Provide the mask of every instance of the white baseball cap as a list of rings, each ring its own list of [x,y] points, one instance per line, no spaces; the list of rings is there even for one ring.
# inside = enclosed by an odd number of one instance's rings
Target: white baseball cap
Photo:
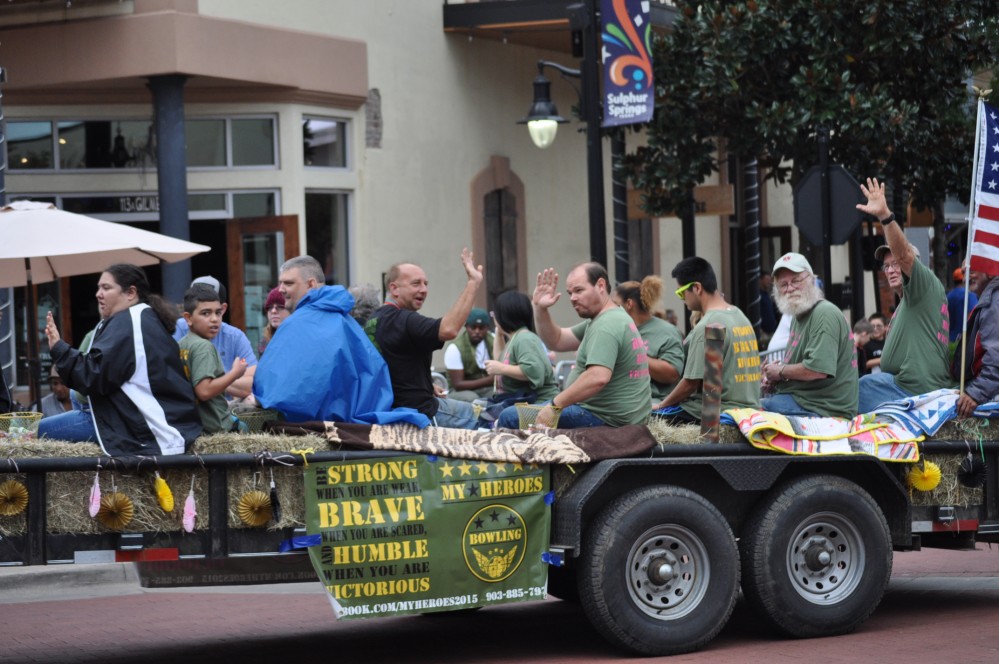
[[[812,267],[804,256],[798,253],[792,252],[788,252],[776,261],[772,271],[772,275],[776,275],[777,271],[781,269],[786,269],[795,273],[808,272],[813,273]]]

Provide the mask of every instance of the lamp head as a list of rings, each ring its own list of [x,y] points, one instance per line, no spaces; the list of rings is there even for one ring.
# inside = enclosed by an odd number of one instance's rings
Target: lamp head
[[[532,140],[538,148],[544,149],[551,145],[555,138],[558,124],[569,122],[568,120],[560,116],[554,104],[551,100],[550,89],[551,84],[548,78],[539,73],[533,82],[534,90],[534,96],[532,104],[526,117],[518,123],[527,124]]]

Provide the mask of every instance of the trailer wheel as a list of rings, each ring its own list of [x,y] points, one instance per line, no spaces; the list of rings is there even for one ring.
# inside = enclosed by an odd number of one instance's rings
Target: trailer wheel
[[[793,637],[819,637],[851,632],[871,615],[881,600],[891,575],[892,551],[890,532],[883,513],[872,497],[857,484],[837,476],[813,476],[793,481],[777,490],[747,523],[741,542],[742,561],[745,571],[742,587],[748,602],[762,613],[780,631]]]
[[[684,488],[662,486],[643,489],[622,496],[602,511],[588,527],[578,570],[581,603],[589,620],[606,639],[636,654],[665,655],[687,652],[704,646],[723,628],[733,610],[739,583],[739,560],[734,535],[722,514],[704,498]]]

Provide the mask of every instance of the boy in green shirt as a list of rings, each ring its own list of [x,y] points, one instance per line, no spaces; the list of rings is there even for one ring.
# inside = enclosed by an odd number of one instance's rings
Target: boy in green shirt
[[[198,409],[205,433],[215,433],[226,430],[227,403],[223,395],[227,387],[244,375],[247,367],[246,361],[242,358],[236,358],[230,371],[224,372],[221,360],[211,341],[221,330],[223,309],[217,291],[208,284],[196,283],[185,292],[183,316],[189,327],[189,332],[179,341],[180,355],[187,377],[191,382],[198,401]]]

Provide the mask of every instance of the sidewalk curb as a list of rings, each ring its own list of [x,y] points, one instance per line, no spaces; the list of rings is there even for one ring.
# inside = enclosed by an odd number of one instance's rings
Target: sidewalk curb
[[[103,593],[141,589],[138,571],[134,563],[100,563],[98,564],[66,564],[0,567],[0,603],[18,601],[56,594],[65,594],[98,590]]]

